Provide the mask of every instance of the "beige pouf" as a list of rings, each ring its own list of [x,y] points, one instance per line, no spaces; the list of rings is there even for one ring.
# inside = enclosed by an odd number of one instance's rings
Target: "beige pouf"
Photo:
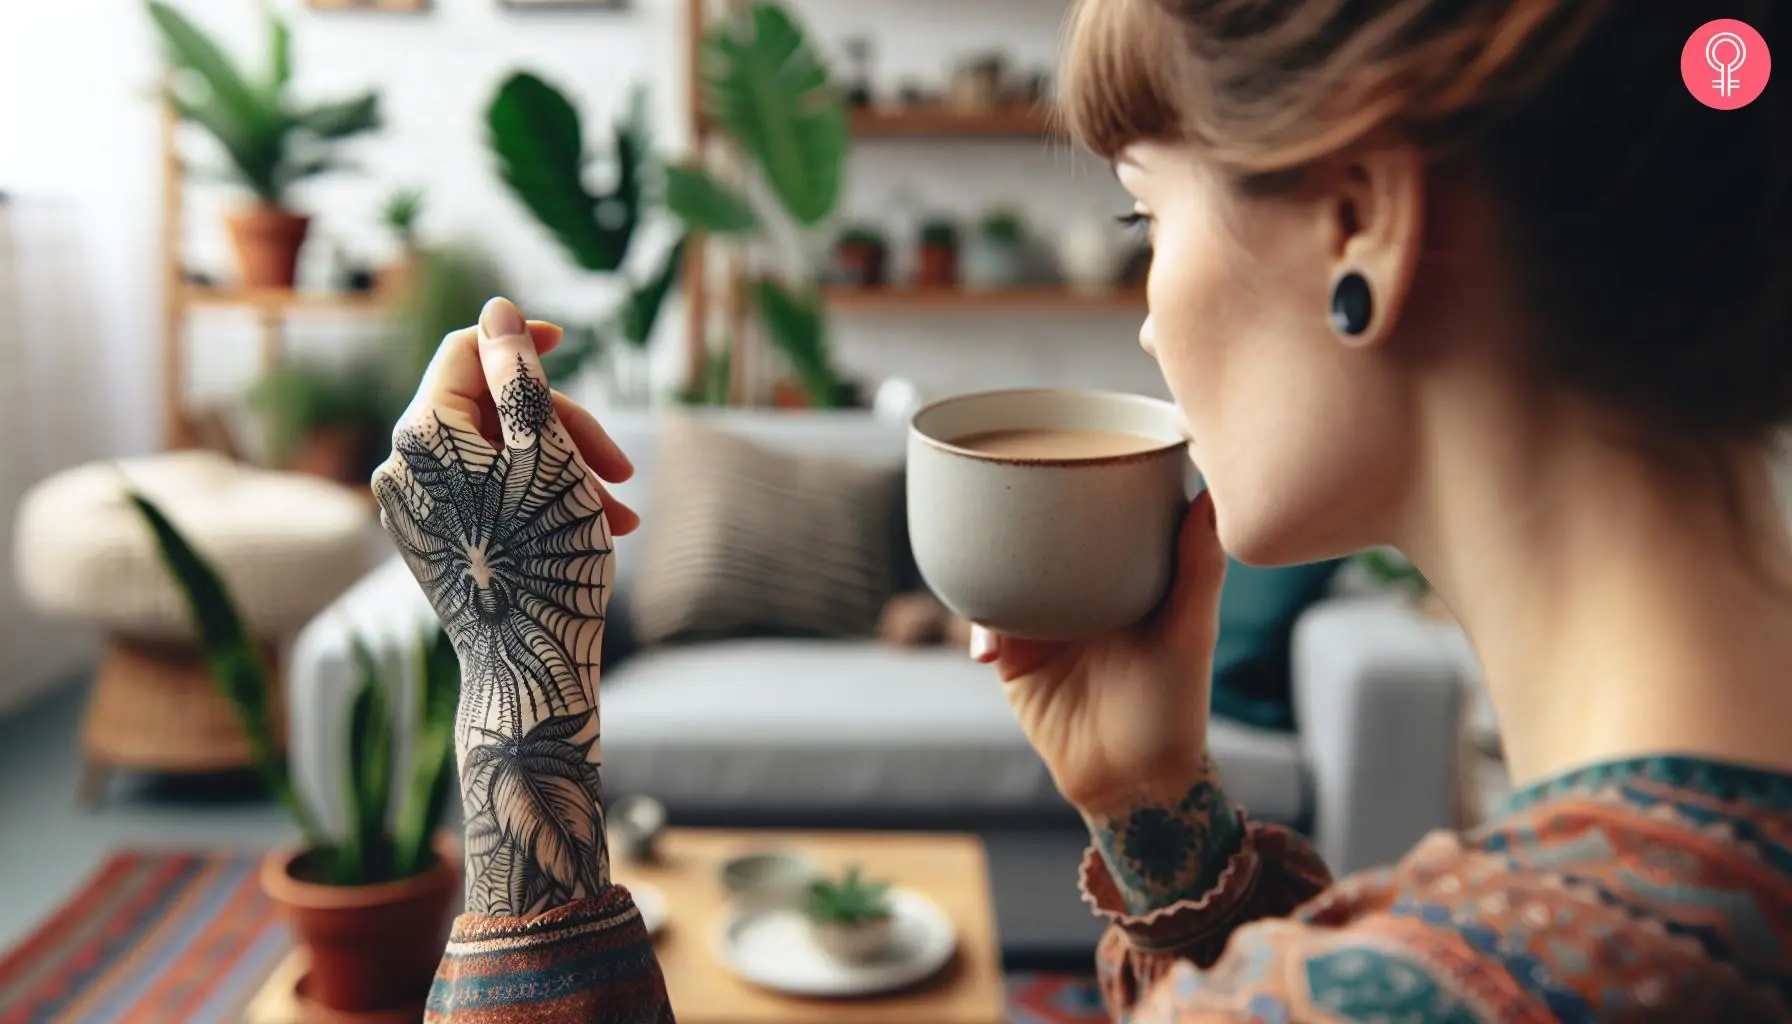
[[[215,690],[195,644],[188,607],[156,550],[151,532],[125,494],[127,483],[155,503],[221,575],[249,629],[266,644],[270,670],[277,664],[277,647],[371,567],[383,551],[365,493],[314,477],[255,469],[210,452],[178,452],[80,467],[49,478],[25,495],[16,521],[17,569],[21,588],[43,612],[97,627],[106,634],[106,647],[81,730],[88,771],[83,790],[92,800],[109,769],[119,767],[158,772],[206,772],[247,767],[253,761],[230,703]],[[270,694],[270,709],[284,707],[277,694]]]

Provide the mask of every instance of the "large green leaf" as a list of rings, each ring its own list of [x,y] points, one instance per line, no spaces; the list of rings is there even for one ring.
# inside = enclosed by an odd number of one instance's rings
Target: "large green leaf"
[[[284,805],[314,848],[324,846],[324,835],[292,785],[286,759],[273,738],[269,705],[270,689],[258,648],[252,641],[227,590],[214,568],[197,552],[154,502],[128,488],[126,494],[152,531],[161,560],[170,571],[186,603],[215,686],[233,706],[249,740],[256,767],[272,793]]]
[[[381,126],[381,120],[378,94],[369,93],[354,98],[318,105],[299,115],[296,122],[306,130],[321,139],[338,140],[377,129]]]
[[[687,238],[681,237],[666,254],[660,268],[648,282],[629,293],[622,315],[622,332],[624,339],[638,348],[646,347],[651,341],[654,328],[666,298],[681,273],[684,262]]]
[[[753,282],[753,295],[770,340],[785,355],[817,407],[832,407],[839,400],[839,383],[831,364],[827,347],[822,296],[814,290],[799,296],[767,278]]]
[[[490,141],[498,159],[499,173],[514,195],[561,244],[581,267],[594,271],[614,271],[623,264],[638,216],[638,179],[635,154],[618,154],[617,190],[605,196],[594,196],[583,181],[587,158],[578,113],[564,95],[543,80],[529,73],[516,73],[501,85],[487,112]]]
[[[198,124],[212,134],[229,157],[235,179],[269,202],[278,203],[282,193],[283,137],[278,135],[256,134],[238,125],[212,96],[196,102],[175,94],[168,98],[182,118]]]
[[[820,57],[792,16],[778,3],[757,3],[739,20],[725,21],[705,35],[701,91],[706,110],[759,163],[773,192],[797,221],[810,226],[825,220],[837,207],[849,139],[845,104]]]
[[[746,197],[716,180],[700,168],[693,166],[671,166],[666,168],[665,200],[669,210],[692,228],[712,235],[727,236],[751,233],[758,229],[759,221]]]

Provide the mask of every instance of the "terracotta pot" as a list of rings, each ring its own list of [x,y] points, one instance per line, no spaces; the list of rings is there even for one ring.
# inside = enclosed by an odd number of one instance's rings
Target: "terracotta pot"
[[[433,845],[437,861],[423,874],[398,881],[361,886],[329,885],[303,879],[306,851],[295,849],[272,852],[261,868],[262,886],[288,919],[298,943],[305,948],[311,965],[303,983],[305,999],[326,1010],[352,1014],[379,1011],[416,1011],[410,1019],[419,1020],[446,943],[448,914],[460,882],[459,850],[447,834],[438,834]]]
[[[917,283],[923,287],[948,288],[957,286],[957,247],[953,245],[935,244],[924,244],[919,248],[917,274]]]
[[[310,219],[264,203],[238,209],[227,216],[226,223],[234,247],[243,284],[252,288],[291,288],[295,281],[298,254],[307,234]]]
[[[883,246],[867,243],[852,242],[839,245],[836,251],[836,261],[848,284],[860,287],[874,287],[884,285],[886,277],[886,252]]]
[[[371,471],[366,464],[368,446],[365,433],[358,429],[332,426],[311,429],[301,437],[287,467],[292,470],[350,485],[364,485]]]

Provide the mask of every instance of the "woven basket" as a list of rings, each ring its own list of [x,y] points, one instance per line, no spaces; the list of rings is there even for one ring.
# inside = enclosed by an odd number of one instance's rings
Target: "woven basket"
[[[232,702],[216,689],[203,658],[196,652],[176,646],[131,645],[114,639],[107,645],[86,710],[82,742],[88,759],[106,766],[169,773],[218,772],[252,767],[255,759]],[[284,743],[284,706],[279,678],[271,668],[279,663],[272,648],[265,653],[272,690],[269,699],[276,743]]]

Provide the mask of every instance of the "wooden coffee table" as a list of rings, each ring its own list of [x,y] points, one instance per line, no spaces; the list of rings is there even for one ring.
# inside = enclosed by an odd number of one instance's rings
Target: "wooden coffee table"
[[[612,874],[618,883],[649,882],[666,894],[670,921],[654,943],[679,1024],[855,1024],[1001,1024],[1006,1018],[1003,982],[984,847],[976,836],[959,834],[874,832],[789,832],[674,828],[660,837],[654,864],[615,863]],[[712,946],[728,902],[717,876],[719,863],[732,855],[770,847],[804,852],[832,872],[857,863],[870,876],[922,893],[939,904],[957,927],[957,949],[952,961],[932,980],[897,994],[848,1000],[805,999],[778,994],[741,981],[718,962]]]

